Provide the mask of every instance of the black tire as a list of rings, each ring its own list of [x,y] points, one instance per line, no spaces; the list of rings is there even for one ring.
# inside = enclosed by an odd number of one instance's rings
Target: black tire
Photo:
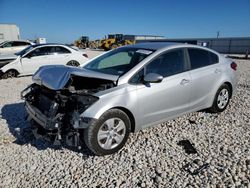
[[[13,78],[13,77],[17,77],[18,73],[16,70],[10,70],[8,71],[2,75],[2,79]]]
[[[74,60],[72,60],[67,63],[68,66],[72,66],[76,67],[80,66],[80,63]]]
[[[210,112],[215,113],[219,113],[224,111],[228,105],[229,103],[232,92],[230,88],[227,84],[223,84],[218,90],[216,93],[213,103],[212,107],[210,108],[209,109]],[[220,106],[219,99],[218,99],[223,89],[224,92],[226,90],[228,94],[228,98],[226,103],[224,105]]]
[[[86,129],[84,131],[84,141],[88,148],[96,155],[107,155],[112,154],[116,152],[122,148],[125,144],[128,138],[131,131],[131,123],[129,118],[127,114],[124,112],[118,109],[110,109],[102,115],[99,119]],[[118,145],[113,148],[109,149],[104,149],[100,144],[100,138],[98,141],[98,134],[102,127],[105,126],[106,121],[109,120],[114,119],[116,118],[122,120],[122,121],[125,125],[124,136],[122,140]],[[115,140],[112,136],[111,141],[111,145]],[[108,136],[105,143],[105,138],[104,141],[104,145],[108,140]]]

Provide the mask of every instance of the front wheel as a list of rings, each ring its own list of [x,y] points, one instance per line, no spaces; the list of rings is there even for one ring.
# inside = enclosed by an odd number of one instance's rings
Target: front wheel
[[[223,84],[218,90],[215,96],[214,101],[212,106],[209,110],[214,113],[216,113],[224,111],[229,103],[230,98],[231,94],[231,91],[228,85],[227,84]]]
[[[18,73],[18,72],[14,70],[10,70],[8,71],[2,75],[2,79],[13,78],[13,77],[17,77]]]
[[[129,118],[126,113],[118,109],[112,109],[110,110],[109,110],[100,117],[96,122],[91,125],[85,130],[84,131],[84,140],[87,146],[94,154],[99,155],[107,155],[112,154],[116,152],[122,148],[125,144],[128,138],[129,134],[131,130],[131,123]]]

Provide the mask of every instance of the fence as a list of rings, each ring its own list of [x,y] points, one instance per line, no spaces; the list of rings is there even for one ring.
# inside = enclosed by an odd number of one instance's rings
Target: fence
[[[205,46],[214,50],[220,53],[229,54],[243,54],[250,53],[250,37],[235,37],[233,38],[202,38],[182,39],[171,39],[151,40],[146,40],[149,42],[174,42],[187,43],[200,45]],[[144,41],[136,41],[139,42],[146,42]]]

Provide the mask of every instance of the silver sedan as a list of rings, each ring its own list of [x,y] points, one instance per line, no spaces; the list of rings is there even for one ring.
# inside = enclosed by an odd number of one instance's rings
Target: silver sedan
[[[119,48],[108,52],[92,60],[82,68],[77,68],[62,66],[47,66],[40,69],[33,77],[34,84],[22,94],[26,101],[26,108],[29,114],[36,124],[36,128],[55,134],[54,139],[60,140],[65,137],[68,142],[72,136],[77,140],[74,145],[79,147],[83,140],[94,154],[101,155],[112,154],[122,148],[127,140],[130,133],[175,118],[184,114],[204,109],[208,109],[215,114],[225,110],[235,90],[236,84],[236,75],[237,64],[214,51],[206,48],[193,45],[172,43],[142,43]]]

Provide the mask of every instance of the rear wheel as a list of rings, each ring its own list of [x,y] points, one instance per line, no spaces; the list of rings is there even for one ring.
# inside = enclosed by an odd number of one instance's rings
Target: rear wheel
[[[5,79],[10,78],[17,77],[18,73],[18,72],[14,70],[10,70],[8,71],[2,75],[2,78]]]
[[[223,84],[218,90],[215,96],[214,101],[212,106],[209,110],[214,113],[216,113],[224,111],[229,103],[230,98],[231,94],[231,91],[228,85],[227,84]]]
[[[80,63],[74,60],[72,60],[67,63],[68,66],[72,66],[76,67],[80,66]]]
[[[131,123],[129,118],[126,113],[120,110],[116,109],[111,109],[102,115],[96,122],[91,125],[85,130],[84,131],[84,140],[87,146],[94,154],[99,155],[108,155],[116,152],[122,148],[125,144],[128,138],[129,134],[131,130]]]

